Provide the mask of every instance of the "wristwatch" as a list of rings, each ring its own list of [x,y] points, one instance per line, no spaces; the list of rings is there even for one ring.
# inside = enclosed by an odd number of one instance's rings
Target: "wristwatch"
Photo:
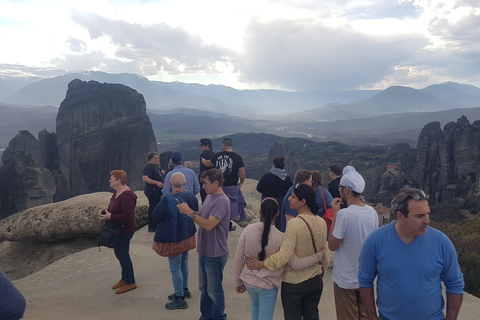
[[[195,211],[191,211],[193,212],[190,214],[189,213],[189,217],[193,220],[195,216]]]

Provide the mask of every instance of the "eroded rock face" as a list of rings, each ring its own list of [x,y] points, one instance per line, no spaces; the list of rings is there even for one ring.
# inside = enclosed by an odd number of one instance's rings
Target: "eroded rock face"
[[[142,173],[148,152],[157,150],[155,137],[148,117],[143,96],[131,88],[117,84],[103,84],[93,81],[88,82],[73,80],[69,85],[65,100],[61,104],[57,118],[56,134],[44,130],[38,133],[38,140],[27,131],[22,131],[10,141],[9,146],[3,153],[2,160],[4,164],[0,169],[0,218],[6,217],[13,213],[36,206],[66,199],[77,195],[102,191],[110,191],[108,180],[112,170],[126,170],[128,177],[128,185],[134,190],[143,189]]]
[[[14,241],[19,242],[31,241],[36,242],[52,242],[67,239],[87,237],[100,234],[101,228],[101,223],[97,216],[99,211],[108,207],[109,201],[112,195],[109,191],[82,195],[60,202],[47,204],[31,208],[17,213],[0,221],[0,240]],[[137,191],[137,200],[136,213],[137,219],[144,220],[141,216],[147,212],[147,207],[148,201],[142,191]],[[140,222],[139,227],[146,225]]]
[[[55,182],[51,174],[50,170],[42,166],[44,162],[45,144],[39,141],[31,134],[27,131],[20,131],[20,133],[12,139],[3,154],[2,159],[4,165],[0,169],[0,191],[1,203],[0,218],[5,217],[15,212],[39,205],[51,203],[56,190]]]
[[[430,203],[433,204],[450,201],[457,197],[464,197],[475,196],[475,185],[477,173],[480,163],[480,120],[470,124],[466,117],[461,117],[455,122],[451,122],[446,125],[442,131],[438,122],[433,122],[426,125],[421,132],[417,145],[418,153],[416,165],[412,173],[412,177],[426,193],[430,194]]]
[[[102,84],[95,81],[84,82],[77,79],[70,82],[65,100],[61,104],[57,118],[56,132],[59,160],[59,167],[61,174],[60,185],[55,200],[62,200],[76,195],[109,190],[108,179],[110,175],[110,171],[120,169],[126,171],[129,179],[128,184],[133,190],[143,189],[142,173],[147,153],[151,151],[157,151],[156,142],[151,123],[146,113],[146,107],[144,97],[136,91],[126,86],[118,84]]]

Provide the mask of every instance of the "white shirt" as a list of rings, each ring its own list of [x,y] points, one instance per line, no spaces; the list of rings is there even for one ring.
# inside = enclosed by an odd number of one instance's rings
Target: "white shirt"
[[[352,205],[347,208],[342,209],[337,212],[335,227],[333,231],[333,236],[338,239],[343,239],[335,254],[334,267],[332,277],[333,281],[341,288],[346,289],[355,289],[359,288],[358,276],[359,258],[362,246],[367,236],[376,229],[378,228],[378,216],[376,212],[371,206],[367,205],[363,206]]]

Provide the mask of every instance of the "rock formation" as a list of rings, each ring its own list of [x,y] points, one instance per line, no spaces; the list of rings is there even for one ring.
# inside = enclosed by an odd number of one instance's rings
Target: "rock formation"
[[[3,165],[0,169],[0,198],[1,196],[0,218],[5,217],[15,212],[36,206],[52,202],[56,189],[55,182],[51,174],[50,170],[42,166],[48,162],[46,155],[47,142],[48,138],[38,140],[31,134],[27,131],[20,131],[9,143],[2,156]],[[39,136],[47,137],[42,131]]]
[[[6,240],[20,242],[52,242],[61,240],[94,236],[100,234],[101,228],[101,223],[97,216],[98,212],[106,208],[113,193],[104,192],[81,195],[64,201],[34,207],[17,213],[7,218],[0,220],[0,241]],[[142,191],[136,191],[138,197],[136,209],[136,217],[139,227],[146,225],[146,217],[148,201]]]
[[[74,196],[82,194],[109,190],[108,180],[111,170],[120,169],[127,171],[129,179],[128,185],[134,190],[143,188],[142,175],[146,154],[153,150],[157,150],[156,141],[149,118],[146,114],[146,107],[144,97],[136,91],[126,86],[118,84],[101,84],[95,81],[84,82],[77,79],[69,83],[65,100],[61,103],[57,118],[56,132],[59,160],[59,167],[61,174],[61,186],[56,195],[56,200],[61,200]]]
[[[290,142],[288,141],[277,141],[269,151],[267,161],[262,175],[269,171],[273,163],[274,158],[278,157],[282,157],[282,156],[286,158],[285,165],[285,170],[291,178],[293,180],[296,171],[302,168],[301,164],[296,155],[294,151]]]
[[[418,183],[419,187],[425,190],[430,196],[430,203],[434,204],[448,202],[458,197],[468,198],[475,195],[476,186],[478,179],[477,177],[480,163],[480,121],[476,121],[472,124],[463,116],[455,122],[451,122],[445,125],[442,132],[439,122],[431,122],[424,127],[419,138],[417,148],[418,153],[416,165],[412,173],[412,179]]]
[[[128,184],[133,190],[143,189],[142,173],[148,151],[157,151],[156,141],[149,118],[146,114],[146,108],[143,96],[136,91],[126,86],[118,84],[101,84],[95,81],[85,82],[77,79],[70,82],[66,96],[60,107],[57,117],[56,133],[50,133],[43,129],[38,135],[38,140],[27,131],[23,131],[9,142],[9,147],[4,151],[2,159],[4,164],[0,169],[0,218],[25,209],[55,201],[61,201],[77,195],[102,191],[111,191],[108,181],[111,170],[121,169],[126,171],[129,179]]]
[[[415,164],[415,153],[409,145],[405,143],[396,143],[388,149],[388,163],[386,167],[386,170],[380,178],[379,183],[379,190],[376,195],[377,201],[386,205],[390,204],[391,200],[404,185],[418,186],[407,178],[411,172]]]

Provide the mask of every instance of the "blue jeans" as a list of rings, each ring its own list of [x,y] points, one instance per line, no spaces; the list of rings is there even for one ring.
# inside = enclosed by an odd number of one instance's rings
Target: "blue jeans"
[[[121,280],[125,280],[125,284],[131,284],[135,283],[134,273],[133,269],[133,265],[129,253],[130,241],[133,237],[133,233],[128,235],[121,235],[120,241],[114,249],[115,255],[119,261],[122,270],[121,273]]]
[[[169,257],[169,262],[170,270],[172,277],[173,284],[175,291],[175,295],[179,297],[184,297],[184,288],[188,288],[188,278],[189,274],[188,263],[188,251],[185,252],[177,255],[173,257]]]
[[[244,283],[247,291],[250,296],[251,304],[251,316],[252,320],[272,320],[274,312],[278,291],[279,290],[275,287],[271,289],[266,289],[254,286]]]
[[[214,258],[212,258],[205,256],[199,256],[199,289],[201,293],[201,298],[200,307],[201,315],[200,320],[225,320],[228,316],[224,313],[225,307],[225,303],[224,292],[222,283],[223,279],[223,271],[228,259],[228,253],[226,255]]]

